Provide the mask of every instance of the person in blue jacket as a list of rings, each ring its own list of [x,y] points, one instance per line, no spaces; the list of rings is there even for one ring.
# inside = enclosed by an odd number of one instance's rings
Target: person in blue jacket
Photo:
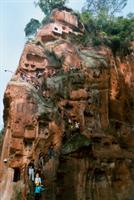
[[[36,185],[35,188],[35,200],[40,200],[41,196],[42,186],[40,185]]]
[[[40,200],[41,196],[41,192],[45,190],[45,188],[42,184],[41,177],[40,179],[39,173],[36,173],[35,182],[35,192],[34,190],[35,196],[35,200]]]
[[[40,200],[41,196],[41,187],[42,189],[41,183],[41,179],[38,172],[37,174],[36,172],[35,181],[35,192],[34,190],[35,194],[35,200]]]

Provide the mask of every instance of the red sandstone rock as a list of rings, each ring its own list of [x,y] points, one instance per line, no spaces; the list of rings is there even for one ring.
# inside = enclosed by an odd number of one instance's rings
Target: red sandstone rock
[[[43,193],[43,198],[50,200],[62,199],[67,200],[114,200],[115,198],[119,200],[131,199],[134,195],[134,171],[133,166],[134,154],[133,150],[134,146],[133,126],[134,114],[133,99],[134,83],[133,78],[134,66],[132,53],[123,58],[119,56],[115,58],[110,50],[102,46],[98,49],[78,47],[69,41],[70,33],[76,35],[81,34],[84,30],[83,26],[72,12],[66,9],[60,10],[57,9],[52,12],[51,17],[52,22],[45,25],[39,30],[33,42],[28,42],[25,46],[16,73],[12,78],[7,87],[4,98],[4,113],[5,131],[0,166],[0,176],[3,200],[10,200],[14,196],[13,192],[7,197],[6,192],[9,191],[9,185],[12,187],[15,183],[12,181],[17,181],[21,190],[23,199],[27,199],[26,196],[29,190],[29,184],[27,171],[30,163],[34,164],[35,170],[38,170],[47,183],[48,191]],[[47,153],[51,145],[53,149],[53,156],[50,158]],[[78,29],[74,32],[74,27]]]

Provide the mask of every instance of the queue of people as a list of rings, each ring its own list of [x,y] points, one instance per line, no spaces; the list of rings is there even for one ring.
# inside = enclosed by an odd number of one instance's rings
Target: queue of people
[[[34,184],[34,194],[35,200],[40,200],[41,196],[41,192],[45,189],[44,185],[42,185],[42,180],[38,172],[37,171],[36,176],[34,172],[35,172],[35,171],[33,166],[29,166],[28,171],[29,180],[33,182]]]
[[[39,166],[37,167],[41,167],[39,172],[39,168],[38,170],[35,170],[35,168],[33,162],[29,164],[28,169],[28,174],[29,180],[33,182],[34,184],[34,194],[35,200],[40,200],[41,198],[41,193],[44,189],[45,191],[44,183],[44,179],[42,180],[41,176],[40,178],[41,172],[41,168],[44,166],[45,162],[43,153],[40,153],[39,156]],[[48,148],[48,153],[47,151],[48,157],[50,160],[54,155],[54,148],[52,143]]]
[[[80,129],[80,123],[78,121],[74,120],[71,120],[69,117],[68,122],[68,127],[72,130],[76,130]]]

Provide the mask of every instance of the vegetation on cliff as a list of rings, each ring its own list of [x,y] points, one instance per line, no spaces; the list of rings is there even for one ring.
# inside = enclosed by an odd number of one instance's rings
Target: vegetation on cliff
[[[45,15],[47,16],[50,15],[51,11],[55,8],[64,6],[67,1],[68,0],[50,0],[52,1],[48,0],[38,0],[37,4]]]
[[[85,9],[91,13],[96,16],[98,16],[105,13],[107,16],[111,16],[111,17],[116,13],[120,12],[127,4],[127,0],[86,0],[86,6],[83,8]]]
[[[130,55],[124,56],[116,55],[121,49],[128,51],[129,43],[133,38],[133,25],[134,17],[129,15],[127,18],[113,16],[110,12],[110,8],[106,4],[105,11],[101,4],[97,14],[94,10],[90,12],[90,7],[85,7],[82,12],[75,14],[72,10],[65,7],[59,8],[62,4],[50,14],[51,7],[43,11],[46,16],[41,23],[33,18],[26,27],[27,36],[33,35],[40,26],[44,26],[37,33],[34,39],[27,42],[22,53],[17,71],[9,83],[5,93],[4,100],[5,109],[4,111],[5,133],[1,159],[2,163],[2,170],[9,169],[6,174],[2,174],[2,179],[6,183],[3,190],[2,199],[4,195],[9,195],[18,200],[23,196],[23,199],[33,199],[34,191],[33,182],[34,178],[28,172],[31,167],[39,174],[42,180],[42,185],[46,187],[41,199],[79,200],[82,199],[114,200],[115,198],[119,200],[130,199],[134,194],[134,171],[133,167],[134,153],[134,127],[133,123],[134,115],[133,93],[134,89],[133,80],[133,50]],[[87,0],[87,3],[91,2],[110,3],[111,1],[100,0],[92,1]],[[113,2],[122,2],[120,9],[124,8],[126,0]],[[115,57],[110,50],[106,45],[112,49]],[[64,4],[66,1],[56,1]],[[10,187],[14,192],[10,194]],[[43,3],[49,1],[37,1]],[[47,24],[43,25],[48,20]]]
[[[83,44],[88,45],[91,43],[95,46],[102,45],[106,45],[113,49],[113,53],[115,53],[119,50],[124,49],[129,47],[129,43],[134,40],[134,15],[132,14],[127,15],[127,17],[118,16],[120,17],[113,16],[112,18],[109,16],[102,13],[102,15],[97,16],[97,17],[87,11],[84,11],[84,12],[80,14],[80,17],[85,26],[86,30],[85,32]]]

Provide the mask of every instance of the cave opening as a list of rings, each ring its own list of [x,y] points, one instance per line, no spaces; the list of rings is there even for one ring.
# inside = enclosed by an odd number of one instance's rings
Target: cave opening
[[[19,168],[14,168],[14,173],[13,182],[18,182],[20,179],[20,173],[21,175],[20,170]]]
[[[73,109],[73,105],[72,105],[67,102],[64,106],[65,109],[69,110]]]
[[[24,141],[24,145],[26,149],[27,148],[31,149],[33,145],[33,140],[31,139],[26,139],[25,137]]]
[[[116,130],[120,130],[121,128],[121,123],[119,122],[115,122],[115,128]]]
[[[94,178],[96,182],[102,181],[102,180],[106,179],[106,174],[104,170],[96,168],[94,171]]]

